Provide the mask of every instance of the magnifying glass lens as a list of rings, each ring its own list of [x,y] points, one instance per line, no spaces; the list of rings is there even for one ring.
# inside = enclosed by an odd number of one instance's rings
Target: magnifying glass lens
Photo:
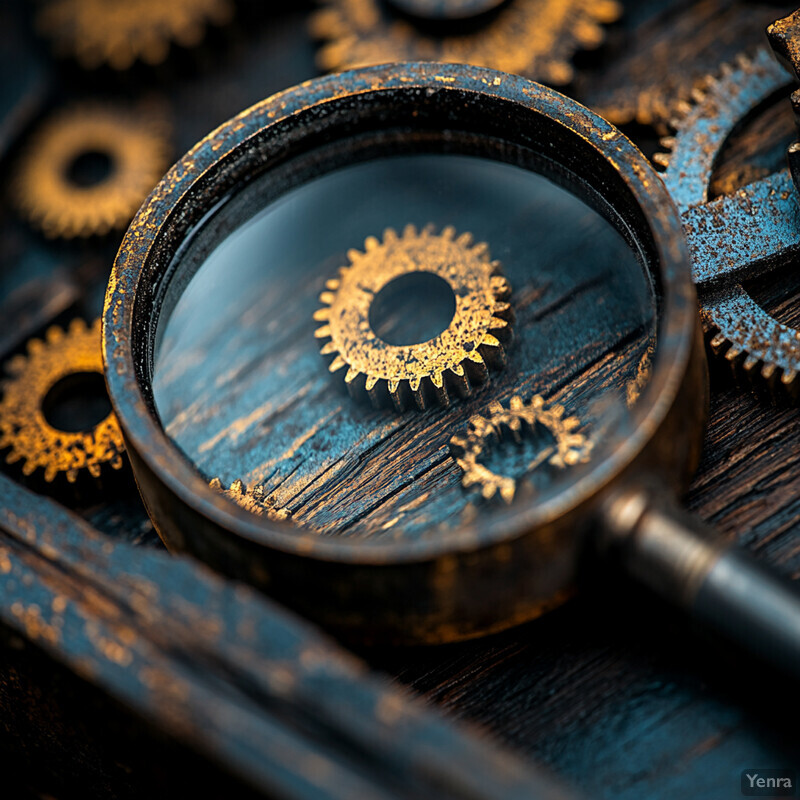
[[[206,478],[228,491],[233,499],[260,515],[326,534],[389,540],[432,536],[515,502],[533,502],[563,488],[616,436],[646,383],[655,339],[656,305],[650,279],[640,257],[607,218],[543,174],[505,163],[471,156],[435,153],[385,157],[341,167],[277,193],[275,175],[253,182],[204,220],[177,256],[181,273],[193,276],[172,299],[160,320],[153,381],[155,404],[166,433]]]

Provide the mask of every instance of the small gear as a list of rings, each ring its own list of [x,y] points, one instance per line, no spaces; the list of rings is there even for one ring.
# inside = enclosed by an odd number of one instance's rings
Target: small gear
[[[48,0],[38,13],[36,20],[37,31],[52,40],[57,54],[74,57],[83,68],[90,69],[105,65],[117,70],[129,69],[137,60],[153,65],[164,62],[172,42],[185,47],[195,46],[201,41],[207,25],[224,25],[233,16],[233,3],[229,0],[116,0]]]
[[[511,340],[513,313],[509,300],[511,289],[497,261],[492,261],[486,243],[474,244],[470,233],[459,234],[449,225],[437,234],[432,224],[419,231],[409,224],[400,235],[388,227],[381,242],[373,236],[366,239],[364,253],[353,249],[348,253],[350,264],[340,270],[340,278],[329,280],[319,300],[325,305],[316,312],[313,319],[323,324],[314,335],[324,341],[321,354],[334,357],[328,369],[333,373],[346,369],[343,379],[351,395],[358,400],[367,396],[375,408],[391,404],[399,411],[414,406],[422,410],[436,403],[448,405],[452,395],[467,397],[475,386],[486,381],[490,369],[501,369],[505,364],[505,347]],[[430,273],[446,282],[455,297],[455,311],[448,327],[433,339],[418,344],[392,345],[378,337],[370,322],[370,306],[380,291],[394,280],[415,273]]]
[[[577,50],[599,46],[604,37],[603,24],[615,21],[622,12],[622,5],[614,0],[514,0],[496,9],[479,29],[467,32],[455,29],[453,33],[440,36],[434,35],[394,12],[379,0],[325,0],[325,6],[314,14],[311,21],[311,33],[325,43],[318,52],[318,63],[321,69],[331,71],[398,61],[427,61],[468,64],[496,69],[556,85],[565,85],[573,79],[572,57]]]
[[[22,473],[29,476],[40,467],[47,482],[53,482],[60,474],[70,483],[75,483],[84,471],[94,478],[99,478],[104,468],[119,470],[123,465],[124,442],[116,417],[112,412],[88,430],[71,432],[58,429],[49,422],[46,415],[48,396],[63,381],[91,375],[103,376],[99,318],[90,328],[83,320],[74,319],[66,332],[58,326],[49,327],[43,340],[33,339],[28,342],[27,355],[14,356],[5,367],[10,377],[4,384],[0,410],[0,449],[10,448],[5,458],[7,463],[23,462]]]
[[[85,104],[65,109],[51,117],[35,132],[16,169],[12,190],[21,213],[48,237],[74,238],[105,234],[125,227],[142,202],[169,166],[168,127],[162,115],[150,109],[121,108],[109,105]],[[85,186],[70,174],[81,158],[99,158],[107,163],[107,174]]]
[[[498,441],[506,434],[510,434],[516,442],[520,442],[524,431],[532,431],[538,427],[545,429],[552,438],[553,444],[543,449],[528,469],[529,473],[546,461],[550,464],[561,469],[588,461],[593,444],[581,434],[575,432],[581,422],[575,417],[564,417],[565,409],[560,405],[547,406],[541,396],[535,395],[528,404],[517,396],[511,398],[508,409],[498,402],[490,404],[487,417],[476,415],[470,419],[466,435],[453,437],[450,441],[451,454],[463,473],[462,483],[465,488],[480,486],[482,495],[487,500],[499,495],[507,504],[512,501],[516,492],[517,482],[514,478],[495,473],[479,461],[490,445]]]
[[[290,518],[291,512],[284,508],[276,508],[265,494],[263,487],[259,486],[249,490],[241,480],[234,481],[229,488],[225,488],[219,478],[215,478],[210,481],[209,486],[220,492],[246,510],[259,516],[266,516],[271,519],[278,520],[286,520]]]
[[[779,266],[782,253],[794,252],[798,244],[796,191],[787,168],[771,174],[754,173],[750,183],[716,199],[711,197],[712,178],[721,153],[731,134],[759,108],[795,84],[765,48],[752,57],[740,56],[733,65],[725,65],[717,78],[708,78],[702,92],[696,91],[692,103],[682,103],[672,124],[676,133],[661,141],[665,151],[653,157],[665,169],[664,180],[682,214],[693,257],[694,280],[698,288],[703,323],[711,351],[730,366],[735,375],[764,384],[778,396],[797,401],[800,396],[800,332],[775,320],[750,295],[742,282]]]

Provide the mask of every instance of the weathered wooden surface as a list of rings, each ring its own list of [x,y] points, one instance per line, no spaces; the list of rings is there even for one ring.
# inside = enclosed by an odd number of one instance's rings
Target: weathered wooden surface
[[[480,491],[464,492],[461,471],[449,453],[449,439],[465,430],[470,416],[487,413],[488,404],[538,394],[580,419],[580,431],[599,448],[612,415],[622,409],[653,334],[653,302],[646,276],[624,240],[605,220],[572,195],[540,177],[509,166],[458,156],[431,155],[393,158],[344,169],[300,188],[235,229],[201,266],[165,326],[154,378],[154,398],[167,433],[208,478],[219,477],[226,486],[238,479],[264,489],[266,503],[289,514],[295,524],[331,535],[413,539],[436,536],[442,528],[498,512],[497,503],[480,502]],[[430,224],[472,234],[475,242],[486,242],[512,287],[515,341],[507,352],[507,366],[467,401],[418,413],[363,407],[345,394],[342,374],[330,375],[314,334],[320,292],[346,261],[348,247],[360,248],[369,234],[381,238],[385,228]],[[544,465],[532,475],[542,487],[569,476]],[[516,451],[518,475],[536,454],[536,447]],[[506,474],[516,450],[503,448]],[[257,191],[246,207],[257,210]],[[336,204],[346,202],[343,215]]]
[[[88,706],[82,727],[94,747],[105,734],[144,777],[158,739],[168,738],[174,785],[187,793],[214,786],[290,798],[415,797],[436,794],[443,797],[562,797],[561,791],[484,741],[459,735],[415,700],[368,673],[364,666],[314,630],[242,585],[221,580],[204,567],[158,550],[114,543],[66,511],[0,477],[0,630],[10,649],[33,648],[88,686],[74,695]],[[4,720],[5,754],[23,760],[29,740],[19,742],[14,707]],[[5,664],[5,694],[13,696],[16,671]],[[48,776],[69,786],[70,773]],[[91,719],[92,713],[106,716],[104,724]],[[69,753],[72,742],[66,742],[58,754]],[[50,694],[47,682],[39,689]],[[39,724],[48,725],[46,712]]]
[[[412,651],[367,651],[362,655],[457,716],[479,722],[523,754],[538,758],[594,798],[738,797],[740,771],[748,767],[796,767],[798,750],[796,688],[687,628],[684,621],[609,576],[587,576],[587,592],[567,606],[534,623],[496,637],[462,645]],[[687,502],[706,520],[796,578],[800,573],[800,505],[796,474],[800,411],[774,408],[751,393],[728,385],[726,377],[716,374],[705,457]],[[184,80],[173,83],[176,114],[185,122],[176,133],[176,156],[216,124],[263,95],[313,74],[313,49],[301,31],[302,11],[284,16],[269,29],[243,26],[228,44],[228,57],[217,59],[210,70],[183,64]],[[36,238],[4,207],[0,227],[4,250],[2,319],[7,322],[0,334],[5,355],[43,323],[27,321],[8,293],[24,290],[16,276],[44,274],[54,267],[63,280],[57,292],[48,286],[51,314],[83,308],[89,314],[98,312],[103,280],[114,244],[64,250]],[[81,510],[98,527],[117,538],[154,545],[156,540],[136,499],[128,498]],[[112,794],[137,775],[118,754],[89,744],[79,755],[98,789]],[[9,651],[10,670],[3,683],[3,695],[23,707],[21,697],[42,692],[36,679],[51,676],[47,663]],[[588,67],[601,71],[618,58],[648,14],[670,3],[627,3],[629,24]],[[787,315],[796,314],[797,303],[786,299],[786,281],[760,288],[772,308],[782,304]],[[53,738],[81,738],[81,707],[67,719],[53,721]],[[704,72],[714,48],[686,48],[686,75]],[[31,743],[42,730],[36,723],[6,716]],[[26,771],[33,792],[51,790],[38,770]],[[31,760],[55,758],[52,751],[31,746]],[[69,92],[75,76],[67,72],[60,77],[61,91]],[[764,4],[748,3],[754,14],[764,11]],[[261,45],[251,49],[240,44],[260,39]],[[737,158],[730,158],[731,175],[737,170]],[[753,137],[771,136],[769,126]],[[741,153],[753,151],[743,140]],[[54,697],[65,692],[50,685]],[[19,558],[32,558],[23,547]]]

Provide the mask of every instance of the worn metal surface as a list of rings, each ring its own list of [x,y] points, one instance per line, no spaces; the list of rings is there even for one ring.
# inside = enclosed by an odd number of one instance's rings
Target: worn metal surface
[[[248,579],[312,617],[349,634],[395,641],[448,641],[506,627],[536,616],[570,591],[586,516],[612,480],[657,462],[665,477],[681,486],[692,466],[704,410],[701,369],[690,363],[697,343],[695,302],[677,219],[649,165],[624,137],[590,111],[539,85],[475,68],[409,64],[401,68],[372,68],[310,82],[259,104],[212,133],[173,168],[137,215],[124,240],[110,280],[104,316],[104,350],[110,394],[125,434],[137,479],[157,528],[170,547],[195,553],[226,572]],[[151,385],[156,324],[172,280],[180,287],[189,277],[169,266],[188,229],[246,174],[273,169],[321,141],[336,142],[343,134],[380,135],[408,125],[409,118],[433,131],[443,124],[482,136],[490,145],[495,137],[545,153],[594,187],[627,222],[659,294],[658,352],[650,381],[625,422],[623,436],[599,447],[577,482],[533,504],[518,502],[504,516],[468,521],[436,536],[379,541],[326,536],[248,514],[213,491],[170,441],[154,412]],[[343,105],[350,111],[345,121],[338,112]],[[298,594],[298,581],[308,589]]]
[[[694,278],[699,290],[704,323],[712,350],[738,374],[765,385],[779,397],[796,401],[798,393],[797,375],[800,367],[797,330],[772,317],[748,292],[743,282],[788,268],[800,247],[800,205],[788,168],[766,176],[715,199],[710,196],[713,172],[725,143],[743,120],[769,101],[787,103],[792,80],[765,48],[752,59],[742,57],[709,85],[706,94],[677,122],[678,130],[667,142],[671,150],[662,161],[668,165],[664,180],[681,210],[694,262]]]
[[[104,770],[116,760],[130,760],[139,768],[134,788],[117,787],[130,797],[138,786],[152,796],[168,796],[171,790],[217,792],[287,798],[373,798],[437,796],[452,798],[562,798],[564,791],[473,733],[459,733],[418,701],[392,687],[314,629],[240,584],[224,581],[201,566],[160,551],[116,544],[65,510],[0,476],[0,629],[3,637],[39,651],[87,686],[74,688],[76,700],[91,705],[99,695],[105,704],[85,728],[93,747],[106,736],[114,740]],[[168,748],[174,777],[158,786],[158,770],[146,767],[148,760],[159,760],[160,740],[153,735],[172,737]],[[17,742],[14,729],[0,728],[4,758],[24,758],[31,741]],[[51,786],[71,786],[72,774],[50,774]],[[71,742],[50,746],[54,754],[71,750]],[[40,738],[50,736],[44,716]]]
[[[490,371],[505,367],[505,347],[512,339],[513,311],[509,301],[511,286],[501,273],[500,261],[492,260],[485,242],[474,243],[470,232],[458,233],[450,226],[437,233],[432,224],[419,231],[410,224],[399,235],[392,228],[384,231],[382,240],[367,238],[363,252],[351,249],[348,265],[340,269],[337,277],[329,279],[319,301],[324,305],[314,313],[314,319],[321,324],[314,336],[322,341],[321,354],[327,357],[329,371],[342,377],[352,398],[369,400],[375,408],[390,405],[400,412],[411,406],[423,410],[436,403],[449,406],[451,397],[469,397],[474,386],[486,382]],[[444,331],[426,341],[407,343],[383,341],[371,323],[372,309],[381,292],[392,291],[392,284],[423,272],[445,281],[456,303],[452,318]]]
[[[8,379],[4,382],[0,408],[0,449],[7,451],[4,459],[10,464],[21,462],[23,474],[29,476],[38,471],[48,483],[60,477],[74,484],[80,477],[99,479],[104,471],[120,470],[124,464],[122,432],[111,410],[89,428],[69,431],[57,428],[49,418],[48,405],[52,405],[53,393],[71,382],[91,380],[91,376],[102,379],[103,365],[99,346],[100,320],[89,326],[82,319],[74,319],[66,331],[56,326],[49,327],[43,340],[35,339],[29,340],[26,354],[16,356],[4,366]],[[82,399],[86,402],[87,394],[81,394]]]
[[[795,763],[798,750],[796,688],[704,637],[688,632],[684,623],[643,597],[620,596],[614,583],[534,623],[490,639],[437,649],[368,651],[366,656],[458,717],[476,720],[526,756],[542,759],[595,797],[611,799],[724,797],[737,795],[741,770],[754,764],[782,767]],[[732,539],[754,548],[762,559],[798,576],[798,483],[794,467],[798,448],[797,410],[778,410],[716,380],[705,456],[689,499],[692,507]],[[267,20],[248,12],[230,34],[236,45],[198,50],[189,66],[179,49],[171,52],[169,66],[155,77],[169,95],[176,120],[176,152],[183,152],[215,124],[273,91],[313,75],[312,48],[303,31],[305,4],[299,3]],[[132,763],[142,740],[112,750],[108,735],[96,748],[81,726],[90,709],[107,723],[110,709],[101,699],[88,706],[79,699],[66,709],[28,719],[21,696],[35,675],[47,680],[30,690],[43,702],[61,695],[50,658],[34,669],[31,660],[1,685],[3,721],[15,731],[15,744],[29,755],[3,767],[9,781],[23,771],[35,795],[54,787],[42,786],[43,767],[57,764],[80,780],[71,793],[120,796],[142,767],[174,766],[158,774],[161,785],[193,773],[178,766],[166,741],[159,740],[159,753],[143,765]],[[4,259],[0,275],[0,348],[5,355],[32,335],[39,335],[66,308],[85,305],[87,315],[97,314],[111,254],[99,243],[84,246],[80,252],[43,243],[4,205],[0,220]],[[41,96],[41,75],[52,84],[51,68],[14,24],[11,3],[0,4],[4,42],[15,46],[2,49],[4,69],[14,80],[2,82],[2,107],[13,93],[28,99],[18,113],[3,116],[2,145],[22,141]],[[153,545],[155,536],[132,488],[127,499],[108,493],[101,504],[80,511],[111,539]],[[615,32],[603,62],[583,62],[584,74],[602,78],[638,42],[647,47],[641,24],[654,11],[677,3],[627,1],[621,37]],[[732,174],[753,168],[748,152],[761,148],[771,132],[760,124],[747,130],[722,155]],[[753,296],[785,322],[797,313],[790,293],[794,276],[784,274]],[[720,53],[705,40],[681,50],[680,74],[700,75],[711,70]],[[91,774],[96,761],[111,765],[100,786],[75,775],[81,756]],[[673,43],[667,63],[677,62],[678,47],[694,29],[675,36],[674,16],[660,28]],[[112,92],[133,91],[154,76],[143,72],[125,84],[92,85]],[[86,79],[63,68],[59,93],[81,91]],[[57,758],[38,738],[43,731],[50,733],[46,745],[74,743],[76,750]],[[658,80],[665,70],[647,65],[641,71],[616,74]],[[11,648],[4,651],[4,664],[19,664]],[[636,131],[637,141],[647,143],[647,131]],[[741,48],[734,42],[725,42],[729,53]],[[764,4],[747,3],[757,13]],[[684,13],[695,4],[682,3]]]
[[[477,20],[468,20],[466,27],[452,20],[433,30],[411,18],[400,16],[388,6],[376,0],[325,0],[324,7],[311,18],[310,31],[323,42],[316,61],[323,70],[330,71],[398,61],[431,61],[472,64],[518,74],[553,85],[568,85],[574,75],[571,59],[578,50],[598,47],[604,39],[603,25],[615,21],[621,13],[621,5],[615,0],[520,0],[504,4]]]

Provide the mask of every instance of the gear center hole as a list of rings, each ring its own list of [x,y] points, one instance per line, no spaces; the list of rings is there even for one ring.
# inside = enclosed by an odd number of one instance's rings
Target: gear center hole
[[[48,392],[43,401],[42,412],[48,424],[54,428],[66,433],[75,433],[89,431],[105,419],[112,411],[103,375],[96,372],[79,372],[64,377],[55,383]]]
[[[533,474],[557,451],[557,443],[554,436],[544,425],[538,424],[531,426],[523,424],[517,441],[510,431],[503,430],[498,439],[488,442],[478,462],[496,474],[511,477],[518,481],[527,476],[530,480]]]
[[[427,342],[444,332],[450,324],[456,312],[456,297],[448,282],[434,273],[423,271],[418,271],[399,276],[388,282],[374,297],[369,309],[369,323],[376,336],[391,346],[408,346]]]
[[[78,154],[67,166],[66,175],[69,182],[81,188],[87,188],[95,186],[104,182],[111,176],[114,166],[113,158],[109,153],[98,150],[88,150]]]

